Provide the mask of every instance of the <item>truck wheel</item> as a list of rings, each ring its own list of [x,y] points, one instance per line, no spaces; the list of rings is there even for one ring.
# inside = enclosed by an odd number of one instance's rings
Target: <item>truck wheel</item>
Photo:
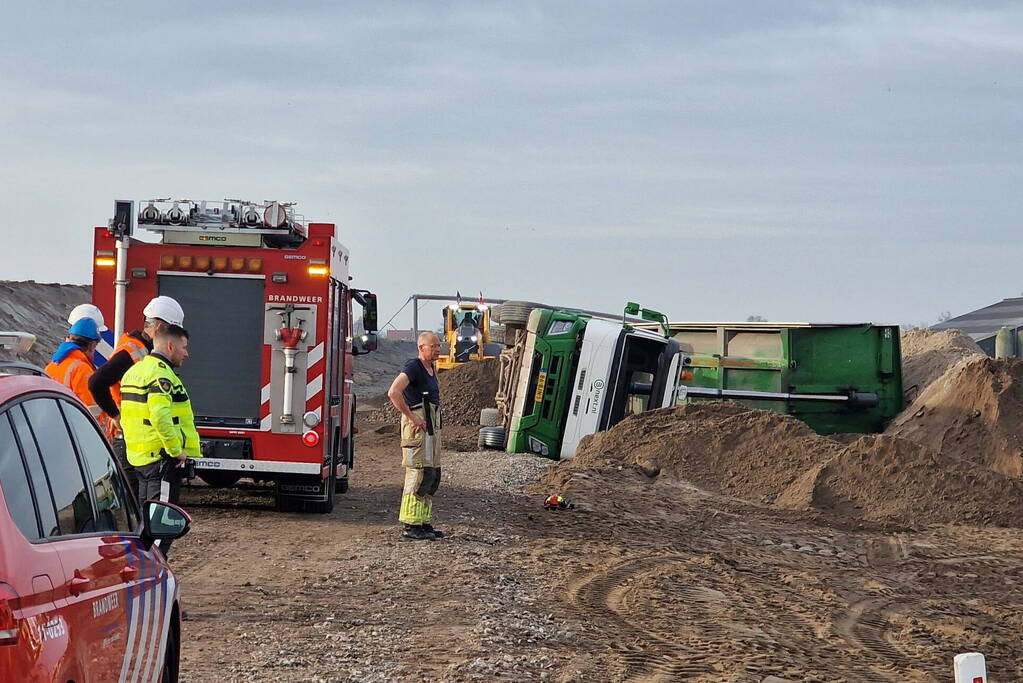
[[[529,315],[533,308],[538,307],[534,303],[522,301],[508,301],[502,304],[501,315],[501,321],[505,326],[516,327],[524,327],[528,321]]]
[[[498,426],[500,418],[498,410],[495,408],[485,408],[480,410],[480,425],[487,427]]]
[[[479,441],[483,447],[488,449],[503,450],[505,447],[505,428],[497,426],[486,426],[481,428],[480,433]]]
[[[212,488],[225,488],[233,486],[239,481],[242,475],[239,472],[198,469],[196,475]]]
[[[275,496],[275,510],[278,512],[300,512],[302,507],[301,501],[300,501],[290,496],[283,495],[278,492]]]
[[[344,494],[348,492],[349,488],[349,481],[348,477],[343,477],[345,478],[339,479],[335,482],[335,494]]]
[[[335,504],[335,494],[338,483],[332,470],[326,483],[327,499],[325,502],[312,502],[307,504],[310,512],[322,514],[328,514],[333,511]]]

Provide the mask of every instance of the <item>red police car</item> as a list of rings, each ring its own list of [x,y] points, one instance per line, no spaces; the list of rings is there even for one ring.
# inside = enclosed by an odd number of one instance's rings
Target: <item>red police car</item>
[[[0,681],[39,682],[177,682],[179,649],[179,594],[177,582],[155,540],[184,536],[191,521],[186,513],[173,505],[147,500],[142,512],[95,421],[72,393],[46,377],[10,373],[18,363],[0,362]]]

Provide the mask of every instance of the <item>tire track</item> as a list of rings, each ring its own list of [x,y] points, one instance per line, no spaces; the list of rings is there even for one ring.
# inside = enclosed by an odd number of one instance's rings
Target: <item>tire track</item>
[[[710,673],[709,667],[690,665],[682,659],[677,642],[664,638],[657,633],[636,625],[622,614],[631,588],[627,585],[643,575],[662,566],[685,562],[683,556],[648,556],[622,562],[607,571],[590,572],[568,590],[568,601],[592,618],[592,612],[600,613],[611,622],[603,629],[613,642],[627,679],[653,681],[692,674]]]

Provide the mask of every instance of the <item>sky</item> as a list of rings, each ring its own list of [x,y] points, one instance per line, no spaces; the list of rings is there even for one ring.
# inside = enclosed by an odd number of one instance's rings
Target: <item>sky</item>
[[[0,42],[0,187],[4,188],[0,279],[87,283],[91,277],[91,228],[110,218],[114,199],[164,197],[295,201],[309,220],[337,223],[357,285],[378,292],[383,321],[415,292],[483,294],[615,312],[629,300],[666,312],[672,320],[740,320],[755,314],[773,321],[929,323],[1023,293],[1020,265],[1023,249],[1023,6],[1018,3],[890,2],[405,2],[19,2],[4,6],[5,39]],[[394,323],[409,326],[408,308]]]

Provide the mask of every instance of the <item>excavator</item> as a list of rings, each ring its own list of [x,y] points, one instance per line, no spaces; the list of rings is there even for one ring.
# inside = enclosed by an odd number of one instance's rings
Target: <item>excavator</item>
[[[490,325],[491,309],[486,303],[469,303],[458,301],[443,308],[444,320],[444,338],[440,355],[436,363],[438,370],[448,370],[468,362],[481,360],[488,357],[497,357],[503,348],[502,344],[490,342]]]

